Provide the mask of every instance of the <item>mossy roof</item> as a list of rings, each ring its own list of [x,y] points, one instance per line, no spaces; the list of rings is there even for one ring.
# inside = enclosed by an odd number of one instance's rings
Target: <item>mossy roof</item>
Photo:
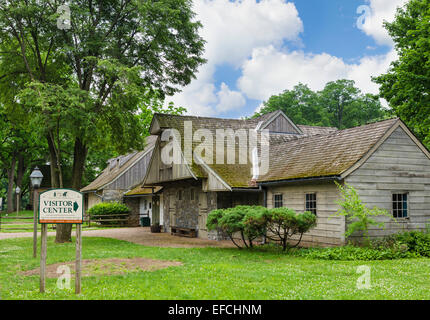
[[[260,177],[256,182],[260,182],[339,175],[360,160],[399,119],[391,119],[341,131],[331,127],[318,127],[298,125],[303,134],[288,134],[270,133],[270,153],[261,155],[269,158],[269,171]],[[271,118],[272,114],[267,114],[261,117],[252,119],[227,119],[203,117],[156,114],[155,117],[161,129],[174,128],[181,134],[181,147],[184,151],[184,123],[192,120],[192,136],[199,129],[208,129],[215,137],[216,129],[255,129],[262,121],[264,122]],[[256,187],[251,183],[252,175],[252,163],[248,160],[246,164],[238,164],[238,152],[248,152],[247,145],[243,146],[236,140],[236,160],[234,164],[217,164],[214,154],[212,164],[209,160],[205,162],[216,174],[232,188],[241,188]],[[193,162],[190,167],[197,178],[208,176],[199,164]],[[192,150],[195,151],[197,146],[209,146],[211,142],[192,141]],[[216,150],[214,137],[212,142],[213,150]],[[229,151],[225,148],[225,154]]]
[[[258,179],[259,182],[286,180],[304,178],[333,176],[340,175],[351,167],[363,157],[384,135],[399,119],[390,119],[379,122],[343,130],[336,131],[332,133],[292,139],[286,142],[280,141],[276,142],[275,139],[271,139],[269,158],[270,167],[268,173]]]
[[[153,187],[155,188],[149,187],[143,187],[140,185],[138,185],[138,186],[134,188],[126,193],[125,192],[125,196],[129,196],[148,195],[154,194],[156,193],[162,189],[163,188],[159,186]]]

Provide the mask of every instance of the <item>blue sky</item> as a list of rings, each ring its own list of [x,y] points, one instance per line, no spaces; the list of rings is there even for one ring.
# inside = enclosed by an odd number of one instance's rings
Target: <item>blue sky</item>
[[[406,0],[298,0],[294,1],[274,0],[243,0],[239,1],[219,0],[194,0],[194,8],[198,19],[203,23],[204,27],[201,33],[207,42],[205,56],[209,61],[201,70],[194,81],[180,93],[172,97],[175,104],[186,107],[189,114],[233,118],[252,115],[259,106],[272,95],[291,88],[299,82],[307,83],[313,90],[320,90],[326,82],[342,78],[348,78],[356,81],[357,86],[365,92],[377,93],[377,86],[370,81],[370,77],[385,72],[395,55],[391,41],[382,25],[383,19],[392,20],[396,7]],[[357,14],[357,9],[364,5],[367,9]],[[359,20],[361,27],[357,28],[357,20],[365,14],[365,19]]]

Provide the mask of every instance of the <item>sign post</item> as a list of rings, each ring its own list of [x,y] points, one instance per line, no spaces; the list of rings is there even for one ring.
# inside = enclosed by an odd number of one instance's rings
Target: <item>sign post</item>
[[[33,243],[33,257],[36,258],[37,254],[37,220],[38,194],[37,188],[34,188],[33,199]]]
[[[41,293],[45,292],[46,274],[47,239],[47,224],[54,224],[69,223],[76,224],[76,238],[75,293],[78,294],[81,292],[81,261],[82,239],[82,226],[84,213],[83,202],[83,196],[80,192],[70,189],[53,189],[43,192],[39,196],[39,223],[42,224],[41,235],[41,250],[40,273],[40,291]]]

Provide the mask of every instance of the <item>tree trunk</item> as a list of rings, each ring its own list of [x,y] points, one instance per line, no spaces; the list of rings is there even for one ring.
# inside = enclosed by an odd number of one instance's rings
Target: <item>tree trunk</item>
[[[72,189],[79,191],[81,187],[82,179],[85,166],[85,163],[88,150],[85,144],[84,145],[78,137],[75,141],[74,152],[74,159],[72,173]],[[58,224],[56,231],[56,238],[55,242],[58,243],[71,242],[72,224]]]
[[[53,141],[52,140],[50,135],[47,135],[47,140],[49,149],[50,157],[50,163],[51,183],[51,188],[58,188],[59,186],[59,172],[57,169],[57,163],[58,163],[55,149],[55,145]]]
[[[7,203],[7,212],[10,213],[14,212],[14,195],[15,191],[13,187],[14,187],[15,170],[16,164],[16,157],[14,154],[12,157],[11,164],[10,168],[7,169],[8,182]]]

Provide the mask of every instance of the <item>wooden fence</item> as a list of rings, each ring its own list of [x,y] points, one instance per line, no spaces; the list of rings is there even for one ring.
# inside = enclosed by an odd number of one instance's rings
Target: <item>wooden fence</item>
[[[114,216],[110,215],[100,215],[96,217],[91,217],[88,215],[84,217],[84,223],[83,228],[96,227],[126,227],[129,219],[129,214],[119,214]],[[24,217],[14,216],[2,216],[0,213],[0,232],[9,231],[33,231],[34,226],[34,222],[33,217],[23,216]],[[50,225],[50,229],[55,229],[55,225],[54,224]]]
[[[34,217],[30,217],[22,216],[24,217],[14,216],[1,216],[0,214],[0,231],[9,231],[7,230],[16,231],[32,231],[34,227],[33,218]],[[28,220],[26,221],[20,221],[22,220]],[[28,221],[31,220],[30,222]]]
[[[91,227],[91,223],[96,224],[96,226],[107,227],[123,227],[127,225],[129,218],[129,214],[116,214],[114,215],[99,215],[91,217],[89,214],[86,218],[87,224],[88,222],[88,227]]]

